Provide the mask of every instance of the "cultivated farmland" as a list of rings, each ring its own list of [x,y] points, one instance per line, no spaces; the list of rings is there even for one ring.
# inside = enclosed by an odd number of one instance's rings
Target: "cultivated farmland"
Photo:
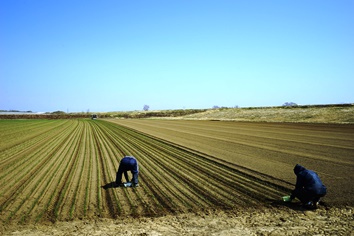
[[[316,171],[321,177],[328,187],[329,191],[326,202],[337,205],[349,205],[354,206],[354,186],[352,182],[354,175],[354,124],[317,124],[295,123],[269,123],[235,122],[201,121],[142,120],[129,120],[119,119],[111,121],[124,126],[130,127],[185,147],[202,152],[224,163],[232,163],[234,168],[243,167],[242,171],[253,170],[252,175],[260,174],[260,179],[269,176],[271,181],[283,186],[292,188],[295,181],[293,170],[294,166],[298,163]]]
[[[6,222],[30,222],[68,220],[78,218],[104,217],[113,218],[126,215],[137,216],[159,216],[171,213],[180,213],[213,208],[230,209],[240,205],[261,203],[266,199],[275,199],[286,193],[286,189],[215,161],[210,157],[203,154],[133,130],[104,121],[76,120],[38,120],[32,121],[11,120],[1,122],[1,150],[0,154],[1,182],[1,221]],[[108,184],[114,180],[119,161],[125,155],[134,155],[139,159],[141,188],[101,189],[102,185]]]
[[[113,120],[109,122],[101,120],[73,119],[69,120],[0,120],[0,219],[3,225],[70,221],[75,220],[120,219],[127,217],[155,217],[225,210],[233,211],[251,207],[256,208],[279,204],[279,197],[286,194],[293,188],[294,177],[283,173],[282,169],[276,169],[271,172],[263,171],[274,167],[268,163],[278,164],[287,162],[293,164],[293,159],[300,156],[313,145],[316,150],[299,160],[317,161],[327,180],[334,184],[334,174],[326,177],[327,173],[321,163],[329,164],[332,171],[345,170],[345,174],[339,173],[339,183],[344,184],[353,177],[353,126],[348,126],[344,129],[332,129],[322,131],[311,126],[298,132],[297,128],[281,127],[273,127],[272,131],[259,124],[256,128],[251,125],[235,128],[227,122],[201,122]],[[109,185],[114,180],[119,161],[125,155],[134,155],[140,162],[140,188],[101,188]],[[297,147],[285,144],[302,133],[306,141],[300,144],[296,140]],[[274,139],[282,145],[282,152],[272,160],[271,156],[280,152],[278,147],[274,146]],[[336,160],[329,160],[331,156],[339,152],[345,156]],[[320,156],[318,152],[323,149],[328,154],[321,158],[309,158]],[[353,193],[351,184],[344,193]],[[341,205],[343,199],[333,194]],[[237,132],[240,135],[238,139],[234,136]],[[281,156],[289,161],[281,161]]]

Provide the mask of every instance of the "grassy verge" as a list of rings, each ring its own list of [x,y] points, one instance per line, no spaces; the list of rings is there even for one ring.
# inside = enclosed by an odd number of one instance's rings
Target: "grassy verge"
[[[285,107],[272,107],[250,108],[231,108],[213,109],[200,113],[192,114],[181,117],[181,119],[204,120],[220,120],[241,121],[264,122],[290,122],[313,123],[354,123],[354,105],[350,104],[348,105],[338,105],[316,106],[307,106]]]

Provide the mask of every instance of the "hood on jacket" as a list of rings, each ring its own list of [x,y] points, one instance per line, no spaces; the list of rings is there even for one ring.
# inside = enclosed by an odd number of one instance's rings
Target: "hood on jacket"
[[[294,172],[296,175],[302,171],[307,169],[302,166],[298,164],[296,164],[296,166],[294,168]]]

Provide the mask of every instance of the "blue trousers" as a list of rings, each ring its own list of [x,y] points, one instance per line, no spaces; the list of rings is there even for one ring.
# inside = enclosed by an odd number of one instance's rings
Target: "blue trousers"
[[[127,182],[129,182],[128,175],[128,171],[131,171],[133,177],[132,178],[131,182],[134,184],[138,184],[138,177],[139,171],[138,164],[137,160],[133,157],[129,156],[125,156],[120,162],[120,163],[116,176],[116,184],[120,185],[122,182],[122,178],[123,172]]]

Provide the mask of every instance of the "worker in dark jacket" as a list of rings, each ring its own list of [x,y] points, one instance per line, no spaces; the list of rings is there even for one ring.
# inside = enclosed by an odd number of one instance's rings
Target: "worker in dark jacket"
[[[298,164],[294,168],[294,172],[297,177],[295,189],[292,192],[291,199],[297,198],[303,203],[305,207],[313,208],[317,207],[321,197],[325,196],[327,192],[326,188],[317,174],[313,170],[309,170]]]
[[[125,157],[121,159],[119,167],[117,172],[116,177],[115,185],[118,186],[122,185],[122,178],[123,172],[127,183],[126,182],[127,185],[125,186],[130,186],[137,187],[138,185],[138,179],[139,169],[137,160],[132,156],[125,156]],[[128,171],[131,171],[132,176],[133,176],[131,181],[129,181],[128,175]]]

